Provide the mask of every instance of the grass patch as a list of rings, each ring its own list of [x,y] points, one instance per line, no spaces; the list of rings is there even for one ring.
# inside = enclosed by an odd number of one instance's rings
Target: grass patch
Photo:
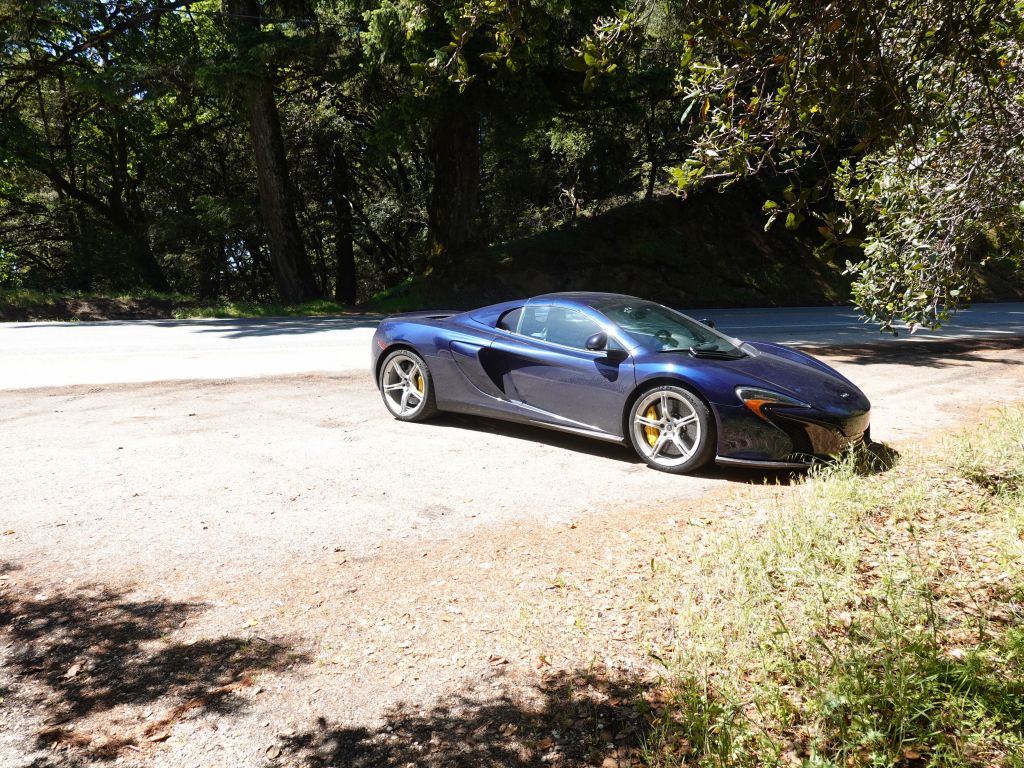
[[[262,303],[231,301],[223,301],[205,304],[196,302],[174,309],[174,317],[180,319],[203,318],[236,318],[302,316],[325,316],[351,314],[351,307],[328,300],[317,300],[296,304]]]
[[[102,293],[46,292],[19,288],[0,290],[0,320],[71,320],[139,319],[174,318],[179,319],[202,318],[240,318],[263,317],[320,316],[351,314],[352,308],[326,299],[296,304],[230,301],[203,302],[192,297],[176,294],[162,294],[153,292],[117,293]]]
[[[54,306],[69,300],[130,301],[146,301],[150,300],[176,302],[194,301],[181,294],[140,291],[130,293],[118,292],[93,292],[87,293],[70,291],[62,292],[43,291],[25,288],[2,288],[0,292],[0,306],[15,308],[23,308],[47,306]]]
[[[668,698],[644,753],[645,763],[656,766],[802,765],[807,766],[1024,766],[1024,635],[1021,580],[1024,552],[1021,537],[1024,507],[1024,406],[1004,410],[970,435],[946,440],[942,445],[907,453],[893,470],[864,477],[853,459],[816,473],[739,524],[707,533],[697,551],[669,558],[647,597],[676,618],[673,655],[665,659]]]

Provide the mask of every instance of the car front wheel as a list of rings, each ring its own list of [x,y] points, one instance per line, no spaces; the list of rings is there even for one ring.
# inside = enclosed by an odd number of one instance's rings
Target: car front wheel
[[[394,417],[403,421],[422,421],[432,416],[437,412],[433,389],[433,381],[425,361],[417,354],[409,350],[402,349],[389,354],[382,365],[378,385],[385,404]]]
[[[634,403],[629,416],[629,437],[636,452],[652,468],[667,472],[681,474],[695,471],[707,464],[714,456],[716,446],[715,421],[707,406],[695,395],[684,388],[669,385],[656,387],[644,392]]]

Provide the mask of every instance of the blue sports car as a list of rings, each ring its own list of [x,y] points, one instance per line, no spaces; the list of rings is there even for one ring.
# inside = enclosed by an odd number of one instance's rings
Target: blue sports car
[[[776,344],[735,339],[666,306],[630,296],[604,293],[555,293],[464,312],[412,312],[388,317],[378,327],[372,341],[372,371],[387,408],[399,421],[423,421],[441,410],[488,416],[568,431],[604,440],[629,443],[650,467],[672,473],[692,472],[715,460],[720,464],[780,468],[801,467],[868,439],[870,404],[862,392],[838,372],[807,354]]]

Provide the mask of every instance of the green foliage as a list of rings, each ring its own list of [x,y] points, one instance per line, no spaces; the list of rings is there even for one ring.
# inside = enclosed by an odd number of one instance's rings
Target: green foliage
[[[0,281],[41,288],[86,291],[149,288],[254,302],[275,298],[272,222],[265,221],[257,177],[256,143],[269,147],[286,174],[317,293],[331,294],[351,253],[363,299],[426,273],[459,271],[442,246],[444,222],[457,221],[462,243],[496,246],[665,190],[685,196],[755,176],[770,192],[765,223],[806,236],[818,232],[823,263],[849,263],[856,299],[867,315],[891,328],[896,319],[931,328],[973,294],[978,268],[994,256],[1021,266],[1024,174],[1023,6],[990,0],[842,0],[834,3],[725,0],[670,0],[666,3],[464,0],[425,4],[404,0],[315,0],[261,3],[259,25],[232,13],[238,2],[149,0],[124,4],[10,0],[0,16]],[[251,136],[251,97],[267,93],[282,123],[282,136]]]
[[[913,326],[935,327],[970,296],[979,263],[998,253],[1024,263],[1020,190],[1024,184],[1024,105],[1019,84],[1024,72],[1024,15],[1021,3],[941,0],[843,0],[825,5],[813,2],[673,1],[668,7],[681,26],[686,49],[678,65],[678,82],[688,105],[680,112],[694,140],[690,157],[672,172],[679,189],[687,192],[708,181],[723,186],[749,175],[790,175],[799,192],[768,207],[769,224],[780,218],[788,229],[798,228],[809,214],[816,218],[827,249],[851,244],[827,217],[847,219],[863,234],[864,253],[849,268],[856,278],[854,297],[867,316],[889,328],[899,318]],[[835,201],[847,207],[830,212]]]
[[[176,319],[202,318],[288,317],[295,316],[303,317],[316,316],[337,316],[349,313],[351,309],[338,303],[327,300],[316,300],[299,304],[263,303],[224,301],[213,304],[192,304],[180,307],[173,312]]]
[[[18,273],[17,268],[17,262],[13,253],[4,250],[0,247],[0,289],[7,288],[16,288],[20,286],[21,282],[21,277]]]

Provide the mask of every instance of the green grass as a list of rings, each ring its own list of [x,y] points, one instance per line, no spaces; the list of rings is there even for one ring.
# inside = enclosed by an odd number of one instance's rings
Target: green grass
[[[180,294],[165,294],[143,291],[129,293],[107,292],[84,293],[72,292],[46,292],[19,288],[15,289],[0,289],[0,318],[6,314],[27,313],[35,319],[64,318],[76,319],[74,304],[88,304],[92,315],[115,311],[120,315],[137,311],[144,316],[157,311],[160,315],[182,319],[195,318],[233,318],[287,316],[319,316],[349,314],[352,308],[326,299],[296,304],[287,304],[268,302],[248,302],[224,300],[213,302],[205,302]],[[119,305],[110,309],[109,304]]]
[[[318,300],[295,304],[239,302],[225,301],[207,304],[192,304],[174,309],[174,316],[179,319],[198,318],[235,318],[289,316],[323,316],[351,314],[351,307],[327,300]]]
[[[948,440],[937,450],[907,452],[894,470],[864,477],[852,459],[816,474],[756,512],[757,524],[747,521],[709,532],[697,552],[672,557],[647,597],[676,619],[675,655],[664,663],[670,698],[646,746],[645,761],[654,766],[804,765],[809,766],[1024,766],[1024,616],[1019,605],[1024,564],[1024,406],[1006,410],[969,436]]]
[[[175,302],[189,301],[189,297],[179,294],[168,294],[149,291],[117,292],[86,292],[66,291],[60,292],[42,291],[25,288],[0,288],[0,306],[13,307],[36,307],[53,306],[67,300],[88,300],[92,299],[126,301],[157,300]]]

